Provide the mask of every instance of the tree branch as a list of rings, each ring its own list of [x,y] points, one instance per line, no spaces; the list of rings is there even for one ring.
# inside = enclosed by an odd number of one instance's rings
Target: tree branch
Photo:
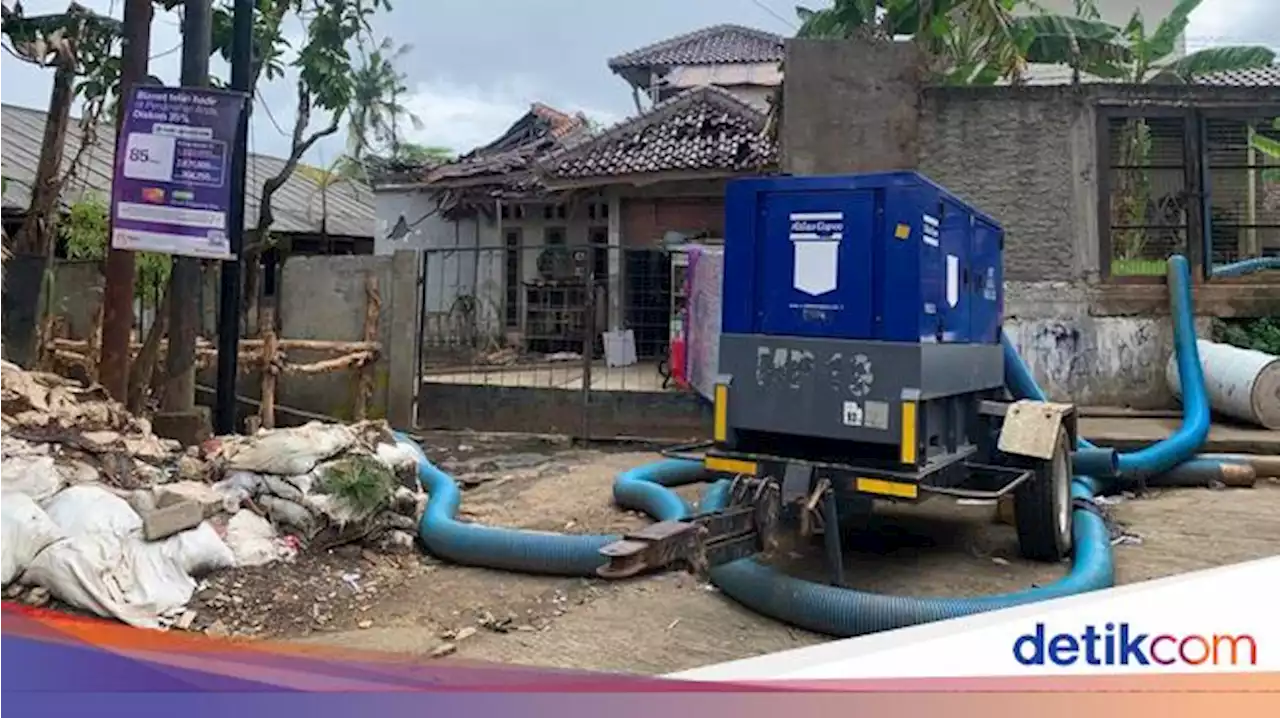
[[[305,137],[311,117],[311,94],[305,83],[299,81],[297,87],[298,96],[295,121],[291,139],[291,152],[284,165],[278,173],[264,182],[260,200],[256,235],[252,244],[244,250],[246,255],[253,256],[260,252],[268,232],[274,220],[274,215],[271,202],[274,195],[288,180],[296,170],[302,158],[318,141],[337,132],[340,127],[341,111],[334,112],[329,125]]]

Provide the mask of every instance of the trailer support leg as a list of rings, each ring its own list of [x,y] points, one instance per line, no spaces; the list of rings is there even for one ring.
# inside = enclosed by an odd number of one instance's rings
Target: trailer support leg
[[[842,538],[838,518],[837,502],[835,492],[829,489],[824,492],[822,503],[824,541],[829,572],[834,585],[843,586],[844,582],[843,573]]]

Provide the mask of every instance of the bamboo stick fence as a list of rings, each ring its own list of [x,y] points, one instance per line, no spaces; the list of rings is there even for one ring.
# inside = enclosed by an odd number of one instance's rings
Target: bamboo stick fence
[[[367,418],[375,384],[374,366],[381,355],[382,345],[378,337],[382,303],[376,275],[370,274],[365,277],[365,310],[361,341],[347,341],[281,338],[276,335],[274,308],[264,306],[260,337],[240,339],[238,367],[241,373],[261,372],[261,395],[259,412],[249,429],[274,427],[278,387],[280,376],[312,376],[352,370],[353,418],[358,421]],[[58,317],[48,317],[42,329],[42,364],[53,369],[79,368],[92,378],[97,376],[101,335],[101,310],[87,339],[75,339],[57,336],[65,323]],[[216,364],[218,349],[207,339],[198,338],[196,353],[196,368],[200,371]],[[290,361],[289,352],[313,352],[330,355],[308,363]],[[142,348],[142,342],[134,341],[131,348],[134,358]],[[167,349],[167,340],[161,340],[161,358]]]

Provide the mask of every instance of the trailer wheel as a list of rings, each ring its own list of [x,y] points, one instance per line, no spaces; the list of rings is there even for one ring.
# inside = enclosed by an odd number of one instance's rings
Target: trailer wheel
[[[1072,548],[1072,511],[1071,488],[1073,470],[1069,435],[1065,428],[1060,428],[1052,460],[1037,462],[1034,477],[1016,488],[1014,494],[1015,521],[1021,553],[1027,558],[1040,561],[1055,562],[1069,554]]]

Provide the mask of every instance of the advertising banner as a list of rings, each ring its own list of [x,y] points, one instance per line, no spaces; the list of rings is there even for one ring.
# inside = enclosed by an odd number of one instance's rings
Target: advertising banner
[[[112,188],[112,248],[216,259],[232,259],[230,245],[231,157],[245,101],[244,94],[206,88],[139,86],[127,97],[125,119],[119,133]]]

